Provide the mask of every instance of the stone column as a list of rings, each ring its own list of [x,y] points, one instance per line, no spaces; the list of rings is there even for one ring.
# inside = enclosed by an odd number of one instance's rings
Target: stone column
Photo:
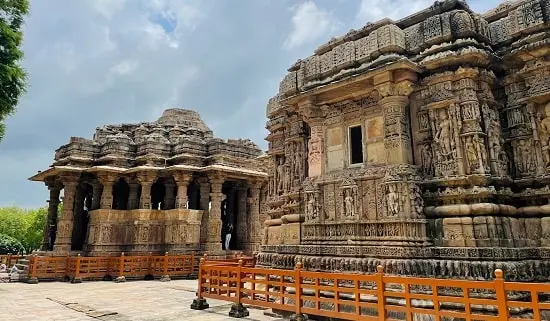
[[[177,193],[176,197],[175,208],[182,209],[186,209],[188,200],[188,185],[191,180],[192,176],[187,173],[175,173],[173,176],[177,186]]]
[[[72,174],[62,175],[61,178],[64,188],[63,210],[57,224],[57,230],[54,251],[60,253],[68,253],[71,249],[71,239],[74,221],[74,205],[79,176]]]
[[[247,246],[249,241],[248,237],[249,223],[249,218],[247,204],[248,190],[248,186],[245,182],[237,186],[237,191],[236,195],[237,199],[236,221],[235,232],[234,236],[237,242],[241,248],[245,249]]]
[[[115,182],[117,178],[114,174],[108,173],[103,173],[98,175],[99,180],[103,186],[100,203],[100,209],[112,209],[113,203],[113,187]]]
[[[156,173],[150,172],[143,172],[137,174],[137,178],[141,185],[142,186],[140,199],[139,206],[140,209],[151,209],[151,188],[156,178]]]
[[[95,210],[100,208],[101,200],[101,196],[103,187],[100,182],[96,182],[98,181],[92,183],[93,192],[92,197],[92,203],[91,210]]]
[[[221,239],[222,226],[221,213],[221,202],[224,200],[225,196],[222,192],[222,187],[224,179],[219,177],[210,178],[211,191],[210,194],[210,203],[211,203],[207,225],[207,240],[205,248],[206,251],[215,253],[222,250]]]
[[[210,191],[210,185],[208,179],[205,177],[201,177],[198,179],[200,195],[199,207],[203,212],[201,223],[201,229],[200,244],[206,244],[208,236],[208,222],[210,214],[209,213]]]
[[[249,239],[250,249],[252,252],[259,251],[261,244],[261,236],[263,227],[263,223],[260,218],[260,190],[261,186],[258,182],[253,182],[250,186],[251,195],[248,199],[249,211],[248,215],[249,219]]]
[[[47,183],[50,194],[49,200],[47,221],[44,229],[43,240],[41,250],[44,251],[52,250],[53,244],[50,245],[50,237],[53,230],[50,233],[50,229],[55,226],[57,222],[58,210],[58,206],[60,202],[60,193],[62,186],[57,182],[51,182]]]
[[[395,164],[411,164],[412,160],[411,139],[410,134],[408,108],[409,100],[408,96],[412,91],[411,83],[408,81],[404,81],[397,84],[389,82],[383,84],[377,87],[381,98],[379,102],[382,108],[384,117],[384,142],[386,153],[386,161],[388,165]]]
[[[176,186],[173,182],[169,181],[164,184],[165,187],[165,191],[164,206],[163,210],[174,209],[175,207],[175,203],[176,199],[174,193]]]
[[[140,185],[139,182],[134,181],[130,181],[129,186],[129,195],[128,199],[127,208],[129,210],[137,209],[139,206],[139,189]]]

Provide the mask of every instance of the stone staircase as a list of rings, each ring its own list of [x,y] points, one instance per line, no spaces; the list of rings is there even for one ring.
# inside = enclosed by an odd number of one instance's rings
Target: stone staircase
[[[24,259],[19,259],[15,265],[18,270],[18,274],[12,274],[10,277],[10,282],[26,282],[28,279],[29,269],[30,263],[28,255],[27,257],[23,258]]]

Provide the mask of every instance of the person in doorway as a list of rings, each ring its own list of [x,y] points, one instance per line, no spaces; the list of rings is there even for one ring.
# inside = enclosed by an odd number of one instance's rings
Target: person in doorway
[[[229,248],[232,235],[232,232],[233,228],[232,224],[229,224],[227,228],[226,234],[225,237],[225,250],[229,250],[231,248]]]

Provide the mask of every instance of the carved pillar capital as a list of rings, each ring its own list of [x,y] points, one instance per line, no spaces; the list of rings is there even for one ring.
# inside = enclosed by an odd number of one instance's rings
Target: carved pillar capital
[[[414,82],[410,80],[405,80],[397,82],[387,81],[379,84],[375,87],[379,94],[381,100],[390,97],[404,97],[408,98],[408,97],[414,90],[413,86]]]
[[[213,193],[222,193],[222,186],[225,181],[226,180],[222,177],[217,175],[213,176],[209,176],[209,180],[212,194]]]
[[[180,172],[176,172],[172,174],[174,180],[178,186],[183,185],[183,184],[188,185],[192,178],[192,174],[190,173]]]
[[[152,185],[157,178],[157,173],[149,171],[143,171],[145,172],[140,172],[136,174],[136,178],[143,186],[143,184],[147,184]]]

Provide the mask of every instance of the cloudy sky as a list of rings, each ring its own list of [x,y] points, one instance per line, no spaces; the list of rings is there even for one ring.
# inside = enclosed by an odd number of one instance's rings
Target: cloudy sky
[[[350,29],[387,16],[396,19],[431,5],[431,0],[153,0],[31,0],[31,12],[25,29],[24,64],[30,75],[30,86],[15,115],[8,119],[6,138],[0,145],[0,206],[36,207],[44,205],[49,193],[44,185],[27,181],[28,177],[50,165],[56,148],[67,142],[70,136],[92,137],[95,128],[102,125],[126,122],[153,121],[168,107],[190,108],[199,111],[216,136],[224,138],[250,138],[265,149],[265,107],[267,100],[277,92],[279,82],[292,63],[311,54],[315,48],[332,37],[344,34]],[[497,4],[498,0],[469,0],[470,7],[479,12],[484,12]]]

